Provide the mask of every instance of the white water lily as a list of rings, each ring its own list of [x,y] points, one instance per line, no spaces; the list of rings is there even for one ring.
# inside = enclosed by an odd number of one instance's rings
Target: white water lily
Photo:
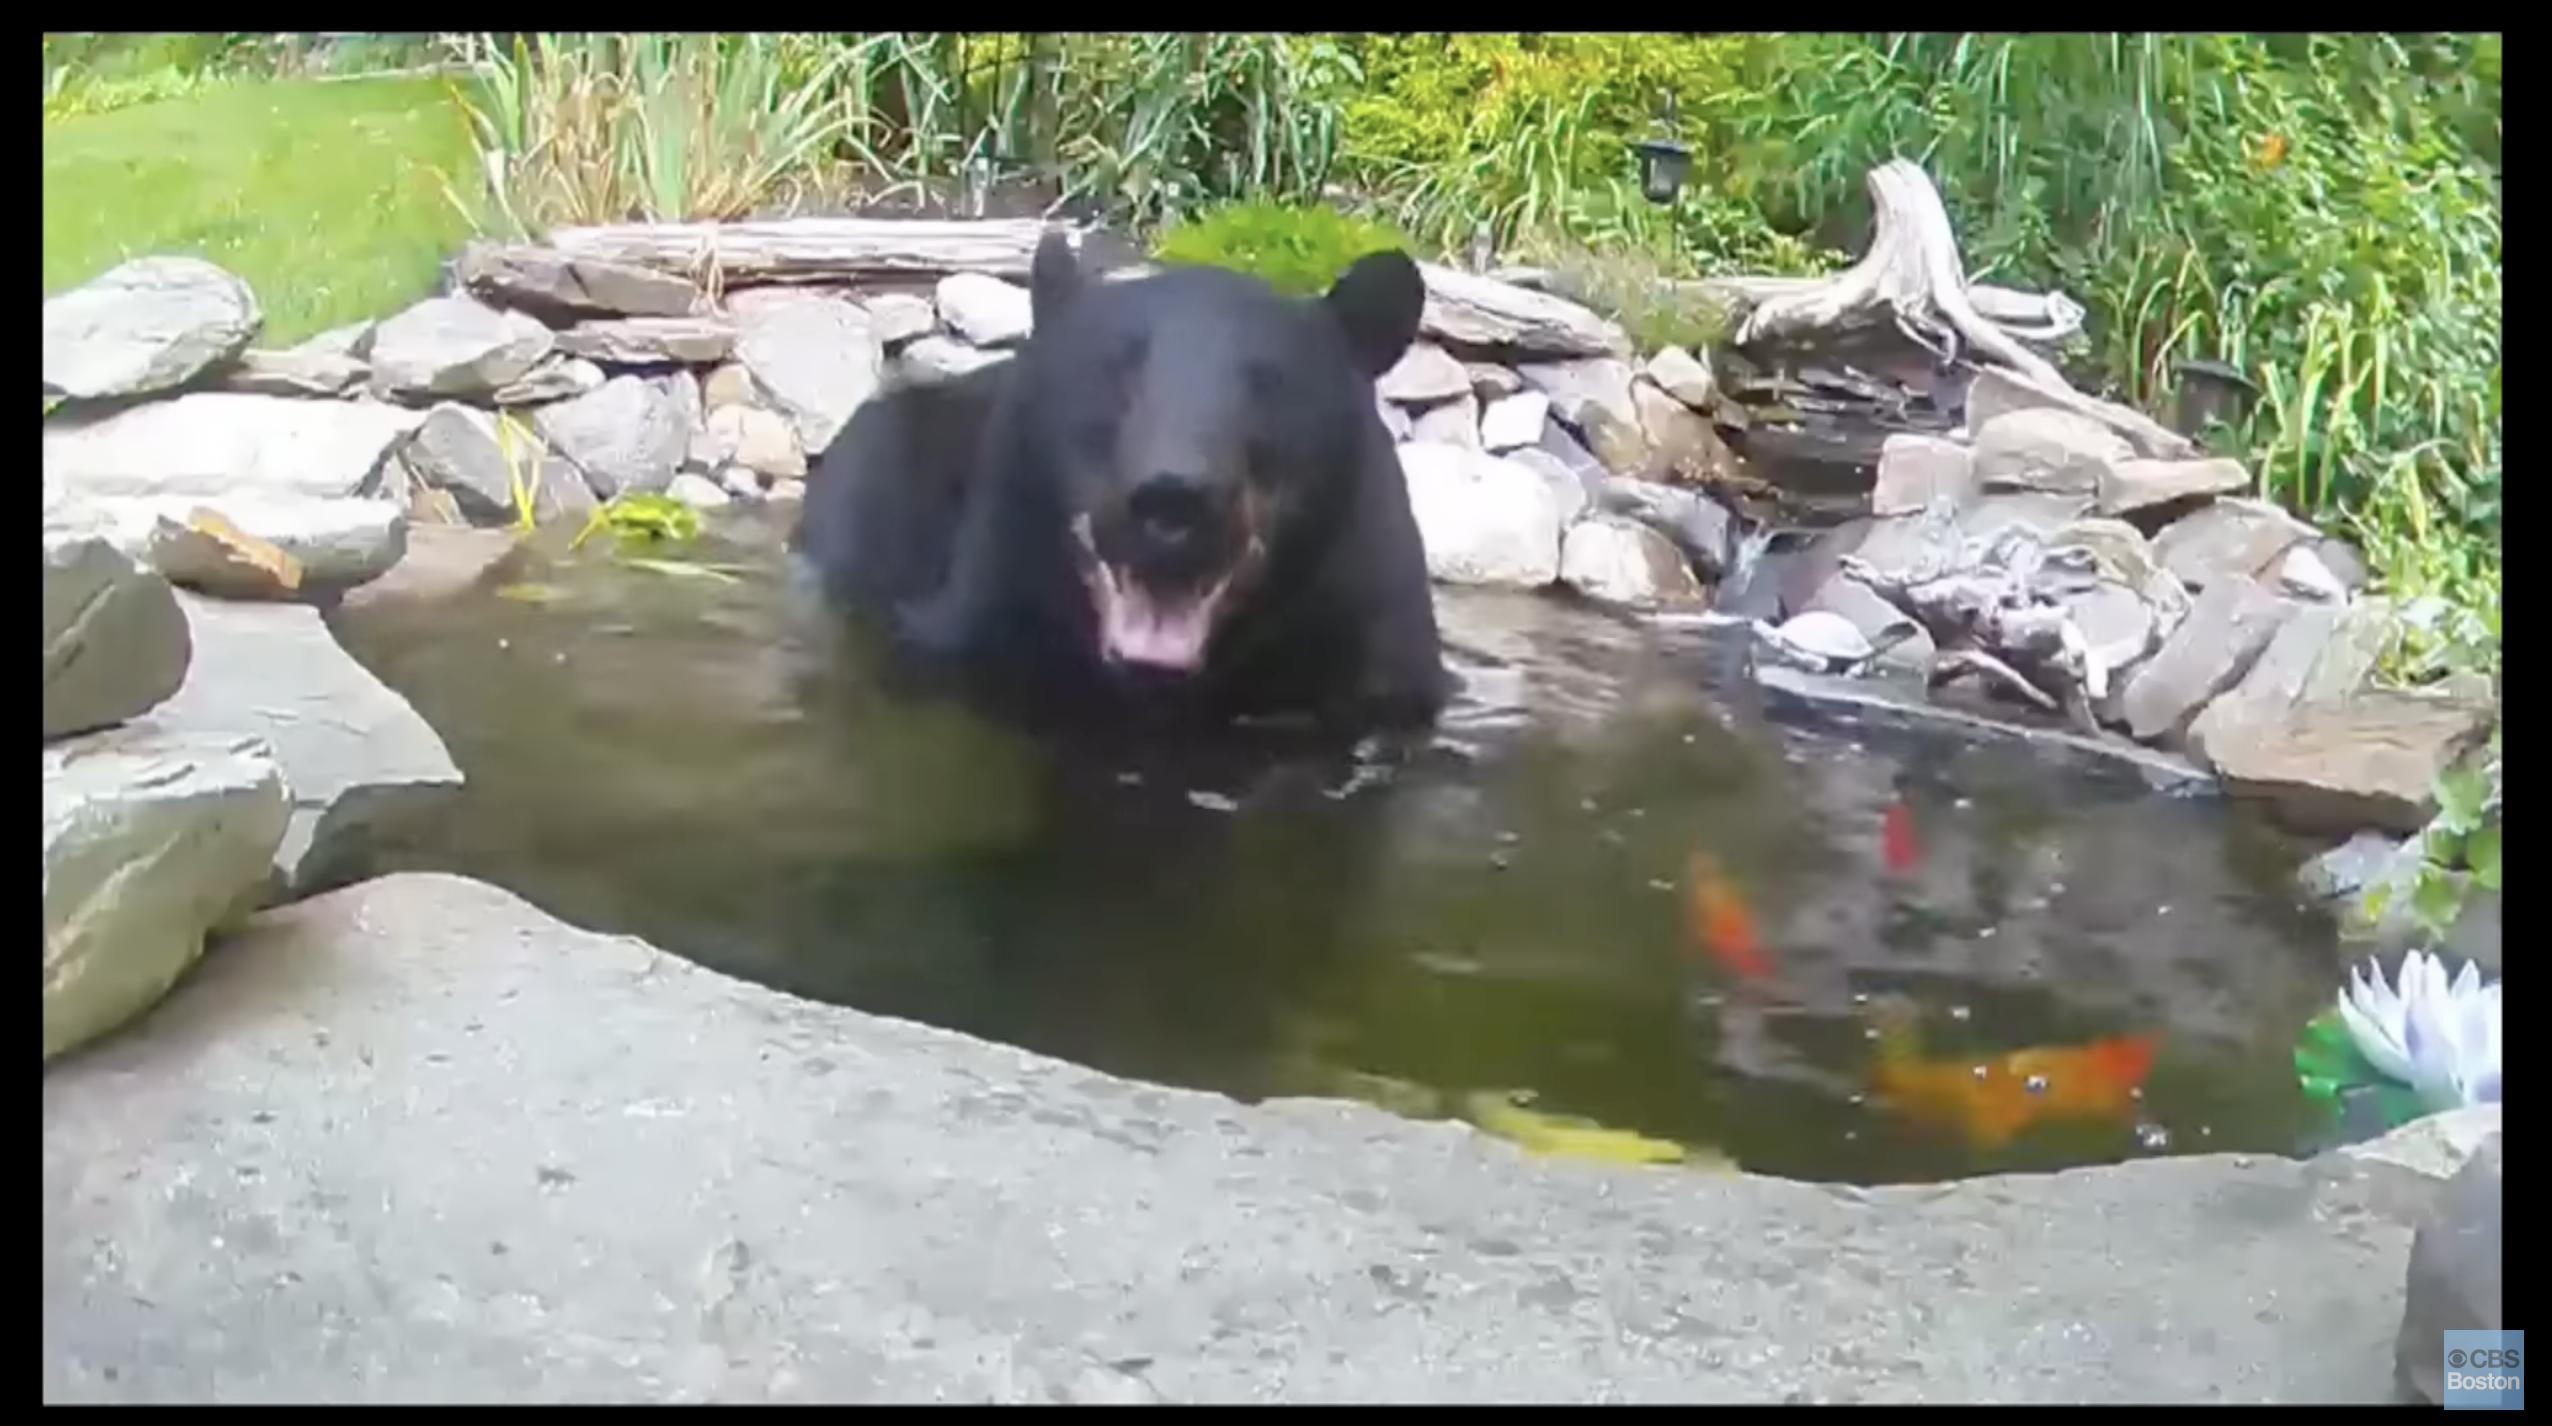
[[[2468,960],[2450,984],[2442,961],[2416,949],[2405,954],[2397,987],[2387,983],[2379,964],[2370,960],[2365,969],[2353,968],[2337,1007],[2357,1048],[2382,1074],[2409,1086],[2429,1109],[2440,1110],[2501,1100],[2502,986],[2495,980],[2484,985],[2476,965]]]

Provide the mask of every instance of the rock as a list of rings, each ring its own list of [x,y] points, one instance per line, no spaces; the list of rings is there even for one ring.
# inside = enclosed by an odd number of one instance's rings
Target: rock
[[[700,293],[689,279],[635,265],[594,258],[572,257],[547,247],[474,243],[465,247],[456,267],[460,280],[471,292],[503,304],[566,317],[586,316],[677,317],[691,313]]]
[[[936,330],[939,320],[933,299],[909,292],[885,292],[868,295],[860,299],[860,304],[869,316],[873,333],[882,346],[891,349]]]
[[[607,500],[627,491],[663,491],[679,468],[688,449],[689,431],[675,400],[641,378],[620,375],[590,394],[535,409],[533,418],[540,434],[581,472],[596,493]]]
[[[108,412],[57,415],[43,422],[44,478],[79,496],[136,495],[217,496],[249,491],[335,498],[360,494],[373,482],[391,445],[424,420],[423,413],[366,400],[322,401],[218,392],[197,392]]]
[[[739,500],[760,500],[764,494],[763,477],[748,467],[741,465],[729,465],[719,470],[716,480],[721,489]]]
[[[283,889],[298,889],[323,868],[312,860],[334,839],[359,834],[366,817],[413,790],[456,787],[463,779],[440,739],[406,702],[340,649],[317,609],[301,604],[236,603],[180,594],[196,651],[183,687],[153,717],[168,731],[214,737],[262,739],[283,771],[292,807],[280,844],[269,843]]]
[[[2445,1402],[2445,1331],[2503,1329],[2504,1218],[2503,1135],[2493,1134],[2441,1191],[2430,1215],[2416,1230],[2405,1282],[2403,1318],[2394,1352],[2396,1390],[2435,1405]]]
[[[1716,383],[1710,368],[1680,347],[1670,345],[1659,350],[1647,363],[1646,374],[1656,385],[1683,405],[1698,413],[1711,410],[1716,392]]]
[[[1641,429],[1641,412],[1633,396],[1631,367],[1609,356],[1579,360],[1519,364],[1516,369],[1528,387],[1544,392],[1550,399],[1550,414],[1585,433],[1591,446],[1596,442],[1590,410],[1601,409],[1615,425],[1637,434]],[[1613,468],[1616,474],[1639,474],[1638,470]]]
[[[682,472],[673,477],[665,492],[672,498],[696,510],[709,511],[723,508],[731,503],[732,498],[718,482],[692,472]]]
[[[2317,537],[2315,529],[2267,502],[2247,499],[2219,499],[2165,527],[2154,539],[2155,557],[2189,588],[2203,590],[2211,581],[2262,575],[2294,544]]]
[[[1666,538],[1640,522],[1598,513],[1567,526],[1560,542],[1559,579],[1583,594],[1604,602],[1641,608],[1696,606],[1705,601],[1705,593],[1682,554]]]
[[[1562,461],[1537,445],[1503,452],[1503,458],[1534,471],[1542,477],[1557,504],[1560,524],[1564,528],[1578,519],[1593,502],[1588,480],[1569,470]]]
[[[2090,496],[2058,492],[2014,491],[1984,494],[1959,513],[1955,527],[1963,538],[1989,541],[1997,531],[2016,525],[2044,538],[2074,523],[2091,508]]]
[[[1639,414],[1639,422],[1653,465],[1696,482],[1726,476],[1734,463],[1711,423],[1661,388],[1643,379],[1632,384],[1633,402]]]
[[[771,406],[790,419],[806,452],[826,450],[852,411],[875,391],[882,377],[882,349],[863,309],[846,300],[811,294],[786,293],[747,303],[743,294],[732,301],[738,333],[737,356]],[[905,353],[909,364],[923,341],[916,341]]]
[[[1428,293],[1420,321],[1420,333],[1436,341],[1550,357],[1627,355],[1631,344],[1621,328],[1572,301],[1432,264],[1419,264]]]
[[[1487,362],[1466,362],[1463,367],[1472,384],[1473,393],[1485,403],[1491,403],[1516,394],[1524,389],[1523,379],[1508,366]]]
[[[409,472],[429,486],[450,493],[464,519],[479,525],[502,525],[517,518],[514,482],[518,474],[528,484],[548,453],[546,439],[530,426],[515,424],[511,436],[500,436],[500,417],[460,403],[446,402],[434,407],[401,453]],[[509,470],[507,453],[510,442],[514,466]]]
[[[727,362],[717,366],[703,382],[703,402],[705,408],[712,411],[723,406],[756,404],[756,394],[750,373],[739,363]]]
[[[478,587],[502,581],[521,565],[524,548],[512,533],[502,530],[420,525],[408,531],[404,556],[384,575],[347,592],[339,606],[347,614],[369,613],[392,606],[436,603]]]
[[[1414,441],[1397,447],[1433,578],[1443,583],[1539,588],[1558,578],[1560,549],[1559,501],[1541,472],[1505,459],[1453,445]]]
[[[1028,289],[978,272],[959,272],[941,278],[934,290],[938,317],[953,333],[981,349],[1016,345],[1026,339],[1032,327],[1032,303]]]
[[[1375,389],[1383,399],[1404,405],[1430,405],[1472,395],[1471,380],[1463,365],[1437,346],[1423,341],[1412,343],[1390,369],[1376,379]]]
[[[1386,432],[1396,444],[1409,438],[1412,427],[1411,419],[1403,408],[1377,395],[1375,402],[1375,408]]]
[[[246,283],[212,263],[186,256],[153,256],[131,260],[44,302],[42,383],[46,394],[76,399],[132,396],[170,390],[241,354],[262,324],[262,312]]]
[[[1476,398],[1466,389],[1459,398],[1438,404],[1419,413],[1411,422],[1411,440],[1451,444],[1474,450],[1483,449],[1479,405]]]
[[[2179,461],[2126,459],[2106,467],[2098,493],[2098,509],[2104,514],[2115,515],[2190,499],[2238,493],[2250,487],[2250,475],[2240,462],[2226,457]]]
[[[809,469],[793,426],[775,413],[752,407],[730,405],[711,410],[706,427],[727,455],[712,465],[734,461],[762,475],[778,478],[803,478]]]
[[[2153,612],[2133,590],[2105,580],[2086,590],[2061,596],[2059,600],[2109,678],[2137,663],[2152,648],[2156,622]]]
[[[42,737],[47,740],[105,727],[139,715],[171,696],[183,682],[192,648],[186,622],[164,577],[141,567],[102,536],[82,530],[48,527],[44,532]]]
[[[464,295],[429,298],[379,324],[370,348],[372,390],[383,399],[414,400],[448,397],[484,399],[528,374],[552,349],[556,338],[544,324],[521,313],[494,309]]]
[[[1520,391],[1493,401],[1479,419],[1479,435],[1482,445],[1495,453],[1537,445],[1548,417],[1549,399],[1540,391]]]
[[[2334,537],[2324,536],[2305,543],[2304,547],[2310,549],[2322,565],[2337,581],[2347,593],[2352,594],[2366,587],[2370,577],[2362,555],[2349,541]]]
[[[683,364],[708,366],[725,360],[735,344],[735,331],[725,319],[705,316],[627,318],[584,322],[557,334],[558,350],[593,361],[627,365]]]
[[[1948,439],[1910,433],[1888,435],[1883,445],[1871,499],[1871,512],[1877,516],[1916,514],[1937,500],[1959,508],[1971,504],[1975,491],[1971,449]]]
[[[368,384],[370,364],[331,343],[324,345],[315,342],[280,351],[245,350],[222,376],[220,386],[226,391],[294,397],[333,397],[351,394]]]
[[[925,383],[953,379],[1010,358],[1008,353],[980,351],[953,338],[934,334],[917,338],[905,347],[899,359],[899,370],[906,380]]]
[[[1600,460],[1564,428],[1547,421],[1536,444],[1541,450],[1553,457],[1563,468],[1575,475],[1591,489],[1611,476]]]
[[[2369,1142],[2346,1146],[2337,1151],[2351,1160],[2389,1164],[2443,1185],[2465,1170],[2493,1138],[2503,1133],[2504,1107],[2498,1103],[2482,1103],[2424,1115]]]
[[[804,500],[805,482],[801,480],[783,480],[775,481],[765,492],[765,499],[774,502],[796,503]]]
[[[2276,581],[2281,592],[2308,601],[2328,603],[2346,603],[2350,589],[2322,561],[2311,543],[2299,543],[2280,557],[2276,567]]]
[[[594,362],[553,352],[523,376],[497,389],[489,399],[499,407],[529,406],[573,398],[599,388],[606,379],[605,373]]]
[[[2115,466],[2132,458],[2132,449],[2120,435],[2090,418],[2059,409],[2043,408],[2011,412],[1974,429],[1973,476],[1986,491],[2027,491],[2088,496],[2115,485]]]
[[[686,367],[649,375],[644,378],[671,402],[686,433],[701,426],[705,418],[705,404],[700,380],[694,372]]]
[[[2220,766],[2210,748],[2220,743],[2226,747],[2264,737],[2279,737],[2288,714],[2301,697],[2342,622],[2342,611],[2328,606],[2301,605],[2291,611],[2238,682],[2211,700],[2188,727],[2187,749],[2201,760]]]
[[[102,497],[91,503],[118,548],[179,586],[222,597],[265,598],[304,592],[343,590],[376,578],[396,564],[405,550],[406,518],[401,503],[381,498],[331,498],[252,492],[218,497]],[[280,586],[266,568],[244,565],[232,554],[231,532],[259,542],[288,560],[297,578]]]
[[[1724,578],[1733,567],[1736,536],[1733,518],[1718,502],[1697,491],[1623,477],[1604,476],[1598,488],[1597,503],[1603,511],[1637,520],[1664,536],[1677,547],[1702,578],[1714,581]]]
[[[2274,724],[2220,730],[2208,741],[2207,754],[2229,789],[2273,803],[2286,822],[2303,829],[2339,831],[2371,826],[2408,834],[2421,828],[2435,812],[2434,780],[2486,737],[2494,713],[2487,700],[2451,691],[2409,691],[2370,687],[2337,702],[2300,701]]]
[[[2129,678],[2121,697],[2122,718],[2132,736],[2148,741],[2180,732],[2207,702],[2241,679],[2283,622],[2299,608],[2249,579],[2221,580],[2198,595],[2192,611],[2158,651]]]
[[[2056,1173],[1865,1188],[1540,1159],[1474,1131],[1325,1099],[1252,1102],[1136,1083],[923,1025],[801,999],[713,974],[631,938],[575,930],[500,889],[450,876],[400,874],[264,913],[202,964],[141,1033],[48,1069],[40,1089],[44,1400],[1038,1400],[1151,1392],[1175,1402],[1498,1401],[2378,1401],[2385,1395],[2412,1213],[2366,1165],[2266,1155],[2162,1158]],[[1802,1353],[1750,1338],[1743,1320],[1805,1322],[1854,1351]],[[435,1293],[383,1293],[379,1282],[439,1283],[463,1302],[496,1304],[458,1329]],[[659,1301],[695,1305],[708,1321],[642,1332]],[[811,1182],[858,1213],[858,1233],[806,1204]],[[1552,1284],[1590,1285],[1583,1263],[1606,1264],[1600,1308]],[[1458,1261],[1469,1293],[1404,1275]],[[289,1281],[297,1311],[249,1310]],[[244,1251],[256,1272],[195,1270]],[[1153,1206],[1140,1233],[1123,1220],[1137,1199]],[[827,1302],[821,1325],[789,1304]]]
[[[253,739],[176,735],[154,728],[123,727],[43,749],[44,1060],[98,1039],[155,1004],[201,954],[206,932],[244,908],[264,879],[284,830],[287,798],[281,774],[267,749]]]
[[[2100,576],[2131,589],[2141,589],[2160,568],[2144,535],[2131,524],[2114,518],[2091,517],[2073,520],[2050,531],[2046,544],[2050,551],[2076,547],[2088,551]]]

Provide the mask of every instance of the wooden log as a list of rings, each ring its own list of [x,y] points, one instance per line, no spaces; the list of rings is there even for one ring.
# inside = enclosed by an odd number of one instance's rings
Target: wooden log
[[[2018,330],[2054,331],[2080,319],[2074,304],[2046,302],[2035,329],[2008,329],[1986,316],[1967,281],[1945,210],[1928,176],[1911,161],[1894,160],[1871,171],[1867,180],[1875,206],[1876,230],[1870,249],[1850,270],[1822,279],[1741,278],[1721,280],[1720,289],[1751,304],[1734,340],[1738,346],[1766,343],[1809,345],[1841,334],[1887,326],[1947,364],[1964,360],[1977,367],[1995,367],[2055,405],[2078,412],[2117,431],[2148,458],[2183,459],[2196,453],[2192,442],[2136,411],[2075,390],[2051,364],[2023,344]],[[1984,303],[2015,319],[2024,316],[2003,290],[1994,289]]]
[[[965,271],[1024,281],[1037,246],[1049,226],[1061,226],[1078,250],[1084,231],[1035,219],[959,221],[832,218],[801,218],[737,223],[634,224],[560,228],[549,235],[549,245],[570,257],[639,266],[704,281],[712,267],[724,287],[770,284],[844,284],[894,278],[936,277]]]

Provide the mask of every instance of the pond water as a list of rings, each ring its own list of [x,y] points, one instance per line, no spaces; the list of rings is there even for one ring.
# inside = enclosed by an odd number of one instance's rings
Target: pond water
[[[1727,646],[1699,633],[1664,633],[1551,599],[1444,592],[1442,620],[1466,689],[1430,746],[1388,761],[1241,742],[1101,758],[1045,746],[942,702],[890,696],[792,578],[775,531],[739,516],[698,549],[727,579],[684,578],[579,554],[503,590],[335,618],[341,639],[440,730],[469,783],[338,856],[327,881],[430,868],[492,880],[579,925],[636,935],[714,969],[807,996],[995,1038],[1119,1074],[1240,1095],[1334,1094],[1513,1129],[1508,1106],[1690,1147],[1692,1158],[1797,1178],[1879,1183],[2207,1150],[2300,1151],[2310,1130],[2288,1058],[2296,1031],[2335,989],[2334,933],[2291,889],[2298,848],[2228,806],[2060,768],[2022,742],[1768,722]]]

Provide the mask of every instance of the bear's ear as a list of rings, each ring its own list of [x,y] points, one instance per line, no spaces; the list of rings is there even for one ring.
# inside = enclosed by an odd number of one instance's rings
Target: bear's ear
[[[1346,333],[1357,364],[1366,377],[1378,377],[1399,361],[1416,334],[1425,298],[1424,281],[1415,263],[1402,251],[1380,251],[1360,258],[1347,269],[1323,299]]]
[[[1078,259],[1065,232],[1059,228],[1049,228],[1042,237],[1033,257],[1031,274],[1032,326],[1041,329],[1063,310],[1078,293],[1083,283],[1083,276]]]

